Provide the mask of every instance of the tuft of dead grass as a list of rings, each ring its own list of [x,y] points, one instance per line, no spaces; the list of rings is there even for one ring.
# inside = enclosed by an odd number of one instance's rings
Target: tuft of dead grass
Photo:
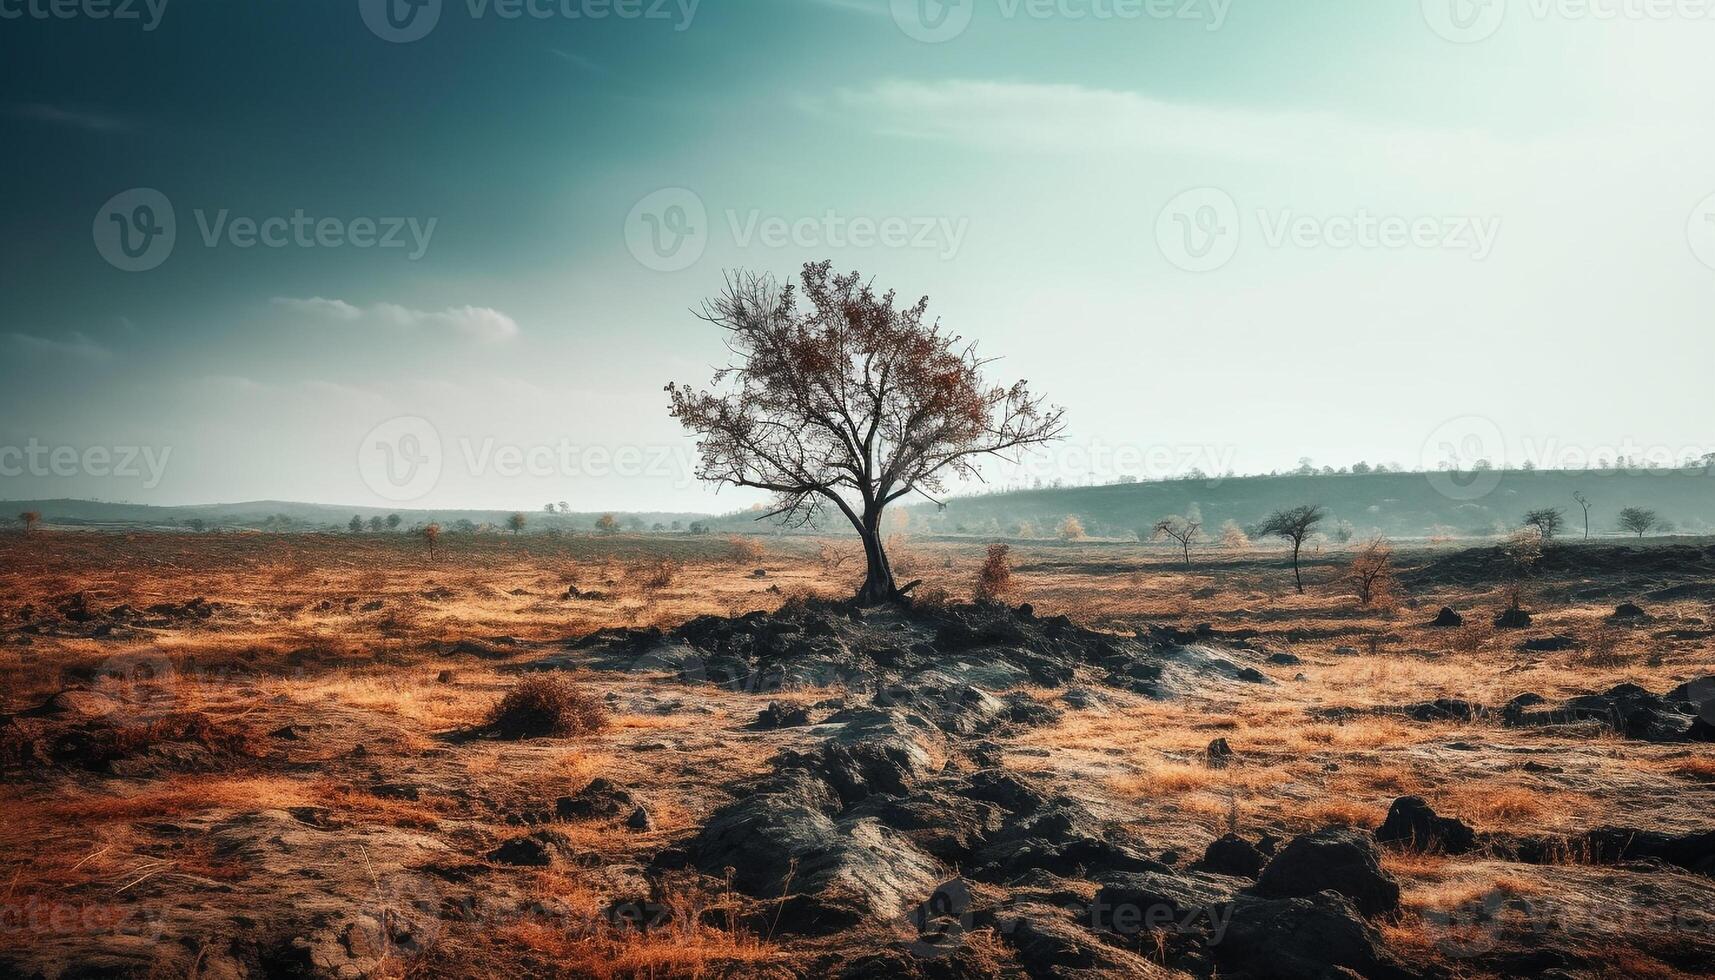
[[[546,674],[533,674],[523,679],[502,697],[489,713],[486,724],[498,737],[511,740],[536,737],[581,735],[603,730],[611,720],[603,703],[570,679]]]

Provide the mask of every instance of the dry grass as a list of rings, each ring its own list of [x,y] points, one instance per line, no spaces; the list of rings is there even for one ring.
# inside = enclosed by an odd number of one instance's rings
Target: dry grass
[[[603,730],[610,722],[609,713],[600,700],[569,679],[547,674],[533,674],[520,681],[496,703],[487,716],[487,725],[500,737],[509,739],[581,735]]]

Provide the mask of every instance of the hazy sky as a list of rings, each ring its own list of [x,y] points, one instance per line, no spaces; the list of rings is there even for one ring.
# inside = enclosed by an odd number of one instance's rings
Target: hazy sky
[[[1715,348],[1715,5],[1701,0],[972,0],[430,0],[420,8],[356,0],[0,0],[0,195],[0,497],[71,496],[164,503],[274,499],[422,506],[729,509],[753,498],[690,480],[691,443],[665,414],[666,381],[704,381],[723,352],[716,332],[687,313],[735,265],[786,274],[825,256],[913,297],[926,293],[943,321],[1068,408],[1072,437],[1030,473],[1069,478],[1288,468],[1298,461],[1434,463],[1449,446],[1510,461],[1715,450],[1710,378]]]

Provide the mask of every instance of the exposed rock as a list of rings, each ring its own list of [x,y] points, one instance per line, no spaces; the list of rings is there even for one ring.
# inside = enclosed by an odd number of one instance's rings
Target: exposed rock
[[[1455,628],[1464,626],[1464,617],[1450,607],[1443,606],[1439,611],[1435,619],[1431,621],[1430,626],[1440,628]]]
[[[1616,620],[1638,620],[1647,618],[1647,614],[1644,609],[1632,602],[1625,602],[1618,605],[1610,618]]]
[[[1148,930],[1165,928],[1186,931],[1218,928],[1225,908],[1249,882],[1237,877],[1201,872],[1172,873],[1144,871],[1110,875],[1091,903],[1095,926],[1130,936]]]
[[[489,861],[503,864],[538,867],[550,866],[557,857],[569,856],[572,852],[569,839],[558,831],[541,830],[508,840],[486,854]]]
[[[1285,980],[1329,980],[1349,971],[1365,978],[1383,978],[1399,974],[1387,961],[1380,935],[1343,896],[1330,891],[1303,897],[1274,899],[1240,896],[1231,904],[1231,918],[1223,935],[1212,937],[1208,949],[1226,977],[1236,972],[1247,976]]]
[[[1395,845],[1412,850],[1455,855],[1467,853],[1474,846],[1475,835],[1472,829],[1455,818],[1438,816],[1422,798],[1412,796],[1397,798],[1391,806],[1386,821],[1374,832],[1378,842]]]
[[[638,806],[638,801],[629,789],[599,776],[573,795],[558,798],[555,803],[555,814],[560,819],[613,819],[630,812]]]
[[[1217,874],[1254,879],[1258,877],[1267,859],[1266,855],[1256,846],[1238,835],[1230,833],[1210,843],[1202,860],[1195,866],[1199,869]]]
[[[810,713],[805,707],[779,702],[772,702],[759,712],[753,727],[762,730],[771,730],[804,726],[810,724]]]
[[[901,796],[939,769],[944,759],[945,748],[938,732],[925,718],[895,710],[857,709],[837,712],[824,723],[843,725],[839,732],[811,751],[788,750],[780,755],[780,768],[803,767],[821,777],[847,806],[878,792]]]
[[[625,826],[630,829],[640,831],[646,831],[654,829],[654,821],[648,810],[642,806],[637,806],[626,819]]]
[[[1204,753],[1205,763],[1209,768],[1225,768],[1235,754],[1226,739],[1222,737],[1218,737],[1210,741]]]
[[[1349,899],[1359,911],[1370,917],[1398,908],[1400,890],[1397,882],[1381,868],[1375,842],[1369,836],[1348,828],[1329,828],[1293,838],[1263,870],[1254,888],[1255,894],[1269,898],[1296,898],[1310,896],[1325,890],[1335,891]]]
[[[1506,609],[1495,617],[1493,624],[1496,628],[1513,629],[1528,628],[1532,623],[1532,617],[1524,610],[1515,607]]]
[[[1028,976],[1060,979],[1108,977],[1112,976],[1145,977],[1157,972],[1149,962],[1140,956],[1104,943],[1076,914],[1056,905],[1036,903],[1013,903],[992,917],[992,927],[1015,951]],[[979,925],[989,925],[991,921],[979,919]]]
[[[868,919],[892,920],[932,891],[946,871],[902,835],[871,817],[839,818],[840,800],[828,785],[804,770],[789,770],[759,785],[755,792],[716,812],[687,847],[696,868],[717,878],[734,868],[734,886],[753,897],[782,902],[780,925],[785,930],[817,933],[838,930]]]
[[[1526,652],[1559,652],[1571,649],[1576,646],[1576,639],[1562,634],[1550,635],[1550,636],[1527,639],[1519,647]]]

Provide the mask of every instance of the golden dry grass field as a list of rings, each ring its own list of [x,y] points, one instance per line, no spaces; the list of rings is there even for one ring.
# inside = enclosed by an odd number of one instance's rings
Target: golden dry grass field
[[[605,627],[675,627],[701,615],[730,617],[848,593],[863,569],[842,543],[795,537],[448,535],[435,558],[408,536],[40,533],[0,537],[0,711],[6,712],[0,865],[6,971],[41,976],[826,976],[851,966],[891,935],[881,924],[808,935],[784,929],[727,878],[651,872],[809,730],[755,725],[770,702],[811,708],[848,693],[823,687],[756,692],[688,682],[659,671],[565,671],[608,717],[595,732],[509,739],[483,733],[492,707],[525,677],[516,667],[570,651],[578,638]],[[1269,684],[1220,684],[1161,701],[1119,691],[1069,704],[1057,689],[1029,683],[1010,690],[1058,709],[1047,722],[994,735],[1000,766],[1084,804],[1117,839],[1133,839],[1169,864],[1190,865],[1222,834],[1290,836],[1334,825],[1376,829],[1397,797],[1416,796],[1481,833],[1553,838],[1613,825],[1681,835],[1713,829],[1715,745],[1630,738],[1596,724],[1511,726],[1493,710],[1429,721],[1387,710],[1447,697],[1491,708],[1531,692],[1552,703],[1630,683],[1657,693],[1715,672],[1715,610],[1704,565],[1564,562],[1527,582],[1528,630],[1489,627],[1507,601],[1504,581],[1436,571],[1457,546],[1401,552],[1396,592],[1365,607],[1345,584],[1351,550],[1307,556],[1307,594],[1296,594],[1282,552],[1201,551],[1188,569],[1165,547],[1015,541],[1009,602],[1121,637],[1155,624],[1204,633],[1216,647],[1241,634]],[[1481,848],[1465,854],[1385,850],[1382,865],[1401,885],[1400,907],[1375,923],[1390,955],[1420,975],[1698,976],[1711,968],[1715,879],[1654,861],[1529,860]],[[966,602],[985,552],[981,543],[903,540],[895,558],[931,602]],[[520,817],[599,780],[621,785],[648,813],[637,827],[623,815]],[[980,924],[963,938],[999,976],[1074,975],[1037,969]],[[559,852],[538,866],[494,859],[495,848],[536,826],[554,829]],[[612,908],[644,894],[666,909],[655,929],[632,928]],[[1127,947],[1163,976],[1187,972],[1165,941]],[[1442,605],[1465,614],[1462,628],[1428,626]],[[1621,601],[1641,603],[1646,619],[1613,620]],[[1208,746],[1221,738],[1232,759],[1212,766]],[[954,738],[946,766],[971,766]],[[1535,652],[1524,640],[1564,637]]]

